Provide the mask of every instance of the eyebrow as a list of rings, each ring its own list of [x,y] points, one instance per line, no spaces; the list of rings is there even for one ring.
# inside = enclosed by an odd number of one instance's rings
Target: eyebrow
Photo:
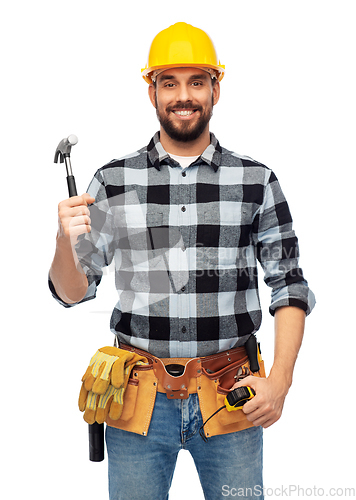
[[[161,81],[164,80],[168,80],[176,78],[172,75],[162,75],[160,79]]]
[[[199,79],[204,80],[208,78],[208,73],[207,75],[203,74],[194,74],[196,75],[191,75],[189,78],[189,80],[195,80]],[[172,80],[176,78],[176,76],[172,75],[162,75],[160,80],[163,81],[168,80]]]

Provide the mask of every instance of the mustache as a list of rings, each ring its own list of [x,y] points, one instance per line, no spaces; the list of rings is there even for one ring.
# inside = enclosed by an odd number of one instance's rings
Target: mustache
[[[178,102],[174,105],[168,105],[166,109],[167,113],[168,112],[179,109],[182,110],[196,110],[201,111],[204,109],[203,108],[200,104],[194,105],[194,103],[182,103]]]

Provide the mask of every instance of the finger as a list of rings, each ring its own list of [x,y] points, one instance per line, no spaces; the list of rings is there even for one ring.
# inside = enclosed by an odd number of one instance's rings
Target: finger
[[[73,207],[69,207],[63,206],[59,209],[58,214],[59,220],[63,222],[74,217],[84,215],[89,217],[90,216],[90,212],[88,208],[84,205],[79,205],[81,206]]]
[[[95,202],[95,198],[88,194],[89,193],[85,193],[80,196],[75,196],[68,199],[68,206],[74,207],[75,206],[82,205],[86,206]]]
[[[239,387],[248,386],[255,390],[256,382],[256,377],[249,375],[251,376],[246,377],[238,382],[237,382],[232,386],[231,390],[235,389]]]
[[[257,400],[256,402],[256,396],[250,400],[245,403],[242,408],[243,411],[246,415],[254,412],[259,409],[259,404]]]
[[[88,215],[84,215],[82,216],[77,216],[70,218],[69,222],[69,226],[70,228],[73,227],[83,225],[91,226],[91,220],[89,216]]]
[[[246,408],[246,407],[248,403],[246,403],[243,407],[242,409],[245,414],[247,419],[255,425],[261,425],[271,418],[271,416],[268,411],[265,411],[265,409],[260,407],[254,407],[250,406]],[[251,399],[251,401],[249,403],[253,401]]]
[[[82,225],[78,226],[75,226],[70,229],[70,239],[73,245],[77,243],[77,237],[83,234],[90,233],[91,231],[91,226],[87,225]]]
[[[92,204],[95,202],[95,198],[88,193],[84,193],[82,196],[86,202],[87,205]]]
[[[90,215],[90,211],[88,207],[85,205],[78,205],[80,206],[72,207],[68,208],[68,215],[72,217],[76,216],[77,215]]]
[[[84,206],[94,203],[95,199],[90,195],[87,193],[82,194],[84,195],[78,196],[74,196],[67,199],[59,203],[59,207],[71,207],[71,208],[83,205]]]
[[[268,406],[264,406],[258,407],[251,411],[252,405],[249,404],[253,402],[252,400],[244,405],[243,410],[246,414],[246,418],[250,421],[255,425],[260,425],[264,427],[268,427],[275,423],[280,418],[282,413],[281,410],[275,409]],[[247,404],[250,407],[246,408]]]
[[[279,420],[279,417],[273,418],[268,417],[270,416],[264,415],[252,421],[253,425],[257,426],[261,426],[265,429],[269,427]]]
[[[82,218],[78,217],[70,220],[69,224],[67,225],[67,229],[64,229],[65,234],[71,238],[75,238],[80,235],[83,234],[92,232],[91,231],[91,225],[89,224],[84,223],[83,220],[80,224],[79,218],[80,220]],[[76,221],[78,218],[78,224]]]
[[[83,196],[74,196],[60,202],[59,205],[59,209],[68,208],[83,205],[87,206],[85,205],[87,204]]]
[[[265,429],[269,427],[278,421],[280,417],[279,417],[275,419],[270,419],[263,423],[264,424],[258,424],[261,425],[264,429],[265,427]]]

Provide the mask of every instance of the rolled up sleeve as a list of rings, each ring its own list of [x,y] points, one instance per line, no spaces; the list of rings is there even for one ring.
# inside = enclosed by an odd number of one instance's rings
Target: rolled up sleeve
[[[53,298],[61,305],[65,307],[65,308],[69,308],[81,303],[82,303],[95,298],[96,296],[97,287],[101,280],[97,281],[96,281],[92,279],[90,280],[91,282],[89,284],[89,277],[88,280],[88,288],[86,293],[82,300],[78,302],[74,303],[67,303],[62,300],[58,295],[53,284],[51,279],[49,275],[48,277],[48,285]]]
[[[288,205],[275,174],[268,170],[268,179],[265,187],[264,200],[254,219],[253,228],[253,237],[258,259],[264,271],[264,282],[272,288],[271,301],[269,311],[273,315],[278,307],[287,306],[299,307],[308,315],[315,306],[315,297],[308,284],[299,265],[299,249],[298,240],[292,227],[293,222]]]
[[[81,301],[69,304],[65,302],[59,297],[49,276],[48,277],[48,285],[54,299],[60,304],[68,308],[95,298],[96,296],[97,288],[101,281],[103,273],[102,269],[110,264],[113,258],[111,229],[112,225],[110,212],[106,196],[104,183],[99,171],[98,171],[91,182],[88,189],[88,193],[96,199],[95,203],[89,206],[91,222],[91,232],[84,235],[79,236],[75,249],[80,264],[88,280],[88,288],[86,294]]]

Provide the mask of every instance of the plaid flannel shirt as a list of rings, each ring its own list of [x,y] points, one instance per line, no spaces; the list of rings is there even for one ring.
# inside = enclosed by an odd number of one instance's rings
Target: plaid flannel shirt
[[[270,310],[271,315],[280,306],[297,306],[309,314],[316,301],[298,265],[299,250],[289,209],[275,174],[261,163],[222,148],[212,133],[210,145],[197,160],[184,170],[163,149],[157,132],[147,147],[121,159],[112,161],[97,171],[87,191],[97,200],[91,208],[92,232],[82,237],[75,248],[88,279],[89,287],[82,302],[94,298],[103,273],[102,269],[115,260],[115,280],[119,298],[111,317],[111,331],[123,342],[145,350],[159,357],[189,357],[210,355],[242,344],[260,328],[262,316],[258,292],[257,261],[263,266],[265,283],[272,288]],[[55,298],[66,307],[71,306],[61,301],[50,282],[51,290]]]

